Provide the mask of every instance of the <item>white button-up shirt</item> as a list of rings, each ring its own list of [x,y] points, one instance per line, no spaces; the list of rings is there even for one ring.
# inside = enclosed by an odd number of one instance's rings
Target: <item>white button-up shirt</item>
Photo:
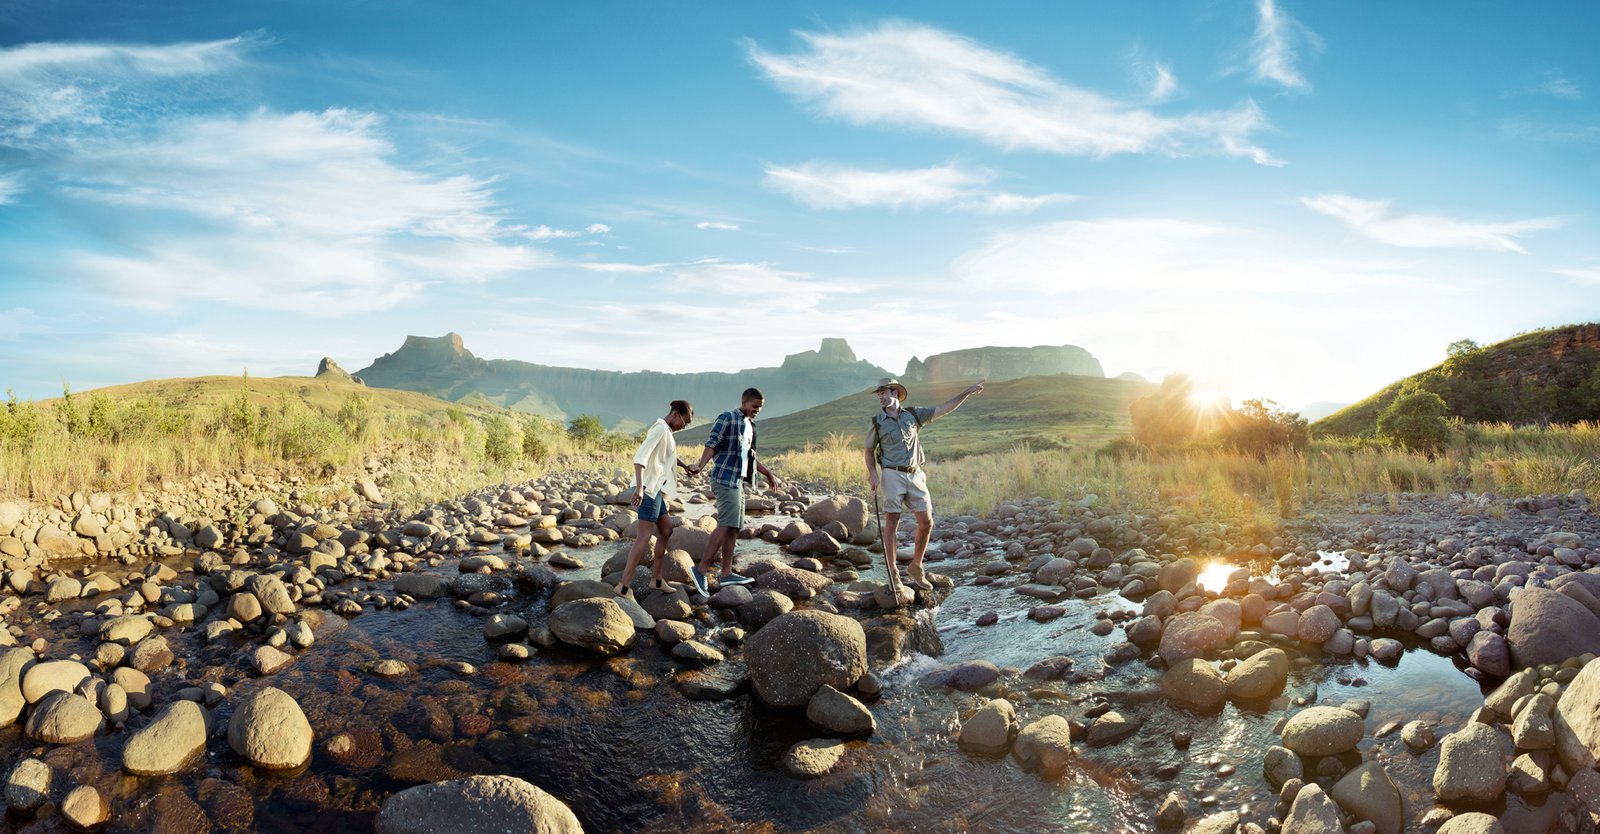
[[[644,466],[643,483],[645,495],[654,495],[661,491],[670,494],[676,487],[675,474],[677,451],[675,436],[663,419],[658,418],[649,428],[645,438],[633,460],[634,464]]]

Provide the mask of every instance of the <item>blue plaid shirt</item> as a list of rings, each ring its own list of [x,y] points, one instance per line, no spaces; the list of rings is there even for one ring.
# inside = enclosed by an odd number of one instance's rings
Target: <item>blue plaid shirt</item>
[[[718,415],[704,446],[714,450],[713,464],[710,476],[713,481],[728,486],[737,486],[741,479],[749,482],[755,471],[755,431],[752,421],[752,428],[749,467],[748,473],[744,472],[740,444],[741,424],[745,417],[740,410],[731,410]]]

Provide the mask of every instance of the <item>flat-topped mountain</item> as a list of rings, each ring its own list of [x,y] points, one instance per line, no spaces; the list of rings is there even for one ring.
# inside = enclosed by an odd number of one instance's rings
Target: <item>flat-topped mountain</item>
[[[915,357],[909,361],[903,378],[908,382],[933,382],[976,379],[1005,380],[1062,373],[1103,378],[1105,374],[1099,362],[1085,349],[1071,345],[1023,347],[981,347],[936,354],[922,361]]]
[[[417,391],[455,401],[476,393],[508,408],[563,420],[590,413],[610,427],[633,428],[663,415],[671,399],[689,399],[700,414],[712,414],[737,405],[740,393],[747,387],[760,387],[768,397],[765,414],[784,415],[867,388],[889,372],[857,357],[844,339],[824,338],[818,350],[790,354],[780,366],[752,368],[736,372],[666,373],[651,371],[627,372],[551,366],[516,360],[482,359],[470,353],[457,333],[438,337],[408,336],[399,350],[379,358],[356,374],[368,385]]]

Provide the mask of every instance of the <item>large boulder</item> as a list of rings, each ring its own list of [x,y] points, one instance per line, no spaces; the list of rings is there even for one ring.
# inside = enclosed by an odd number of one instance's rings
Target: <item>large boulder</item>
[[[1440,827],[1436,834],[1505,834],[1505,829],[1497,818],[1489,814],[1478,812],[1471,812],[1453,816]]]
[[[1175,616],[1166,622],[1159,645],[1159,653],[1171,665],[1191,658],[1202,657],[1224,646],[1230,637],[1227,626],[1212,616],[1195,612],[1187,612]]]
[[[394,794],[384,801],[374,821],[375,834],[478,834],[482,832],[525,832],[529,834],[582,834],[583,830],[577,818],[563,802],[517,776],[477,776],[417,786]]]
[[[1512,662],[1518,668],[1549,663],[1558,663],[1586,653],[1600,654],[1600,618],[1570,596],[1544,588],[1531,587],[1521,589],[1512,596],[1511,621],[1507,636]]]
[[[401,574],[395,579],[394,586],[396,593],[405,594],[417,599],[438,599],[449,595],[450,587],[448,580],[440,575],[411,572]]]
[[[1586,664],[1561,695],[1557,707],[1560,723],[1564,724],[1564,730],[1595,759],[1600,759],[1600,658]],[[1570,754],[1564,758],[1573,758]]]
[[[1003,754],[1010,746],[1018,731],[1018,725],[1014,707],[1007,699],[997,698],[989,701],[962,724],[958,743],[963,749],[982,754]]]
[[[816,610],[800,610],[780,615],[756,632],[746,643],[745,656],[754,690],[769,706],[794,707],[806,704],[819,688],[826,685],[842,690],[849,689],[867,670],[865,633],[860,623],[851,618]]]
[[[274,687],[264,687],[242,697],[229,722],[228,735],[230,747],[239,755],[257,767],[269,770],[281,770],[297,768],[307,762],[311,755],[314,736],[309,722],[295,699],[287,693]]]
[[[0,727],[8,727],[15,723],[28,703],[21,690],[21,683],[27,671],[37,662],[34,652],[27,648],[11,648],[0,651]]]
[[[1296,795],[1282,826],[1283,834],[1344,834],[1345,830],[1340,820],[1338,807],[1314,781],[1303,786]]]
[[[103,715],[97,706],[76,693],[54,692],[38,703],[30,715],[25,728],[28,737],[38,741],[53,744],[72,744],[93,737],[104,724]]]
[[[875,720],[871,712],[859,700],[825,684],[812,696],[807,705],[806,716],[811,723],[831,732],[846,735],[870,734],[875,731]]]
[[[1172,665],[1160,678],[1160,687],[1163,694],[1169,701],[1202,709],[1214,707],[1226,698],[1228,687],[1221,673],[1208,662],[1200,658],[1191,658]]]
[[[1354,749],[1365,735],[1365,724],[1361,716],[1343,708],[1319,706],[1305,708],[1291,717],[1282,730],[1282,745],[1299,754],[1313,757],[1335,755]]]
[[[28,703],[36,704],[52,692],[75,692],[80,685],[92,676],[84,664],[71,660],[57,660],[37,663],[29,667],[22,677],[21,684],[21,693]]]
[[[174,773],[182,769],[204,751],[207,737],[207,721],[203,709],[196,702],[180,700],[171,703],[147,725],[130,734],[125,743],[122,756],[124,770],[136,775],[162,775]]]
[[[1377,834],[1401,834],[1404,827],[1403,803],[1400,793],[1382,766],[1375,762],[1366,762],[1351,770],[1332,787],[1331,796],[1336,803],[1356,820],[1369,820],[1376,826]]]
[[[868,507],[862,499],[848,496],[834,496],[815,503],[805,509],[802,515],[803,520],[814,529],[819,529],[829,523],[836,521],[843,525],[852,539],[865,528],[868,520]]]
[[[548,617],[547,625],[551,632],[563,642],[605,655],[612,655],[631,647],[635,640],[635,620],[613,599],[592,597],[573,600],[552,610]]]
[[[1286,682],[1289,666],[1288,656],[1282,649],[1268,648],[1250,656],[1229,671],[1226,678],[1228,696],[1236,700],[1255,700],[1276,694]]]
[[[1487,802],[1496,800],[1504,793],[1507,773],[1501,731],[1492,726],[1470,721],[1465,727],[1441,740],[1439,763],[1432,779],[1436,797],[1442,802],[1465,801]]]

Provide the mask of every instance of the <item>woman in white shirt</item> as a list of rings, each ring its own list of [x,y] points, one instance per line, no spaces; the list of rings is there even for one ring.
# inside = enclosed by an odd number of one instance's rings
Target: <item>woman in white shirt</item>
[[[669,412],[650,426],[642,443],[634,458],[635,490],[632,503],[638,512],[638,525],[627,563],[619,582],[614,589],[618,595],[633,598],[631,579],[653,534],[656,540],[651,570],[652,574],[651,589],[670,593],[673,589],[662,577],[668,540],[672,529],[666,506],[676,485],[675,472],[677,467],[688,467],[678,459],[674,433],[689,425],[693,417],[692,405],[685,400],[673,400],[669,407]]]

